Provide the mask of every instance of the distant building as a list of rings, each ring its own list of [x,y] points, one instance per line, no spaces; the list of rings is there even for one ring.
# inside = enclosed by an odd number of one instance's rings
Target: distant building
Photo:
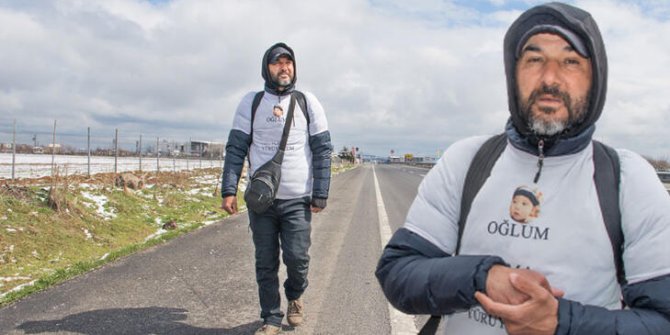
[[[13,146],[12,143],[0,143],[0,151],[11,151]]]
[[[190,143],[189,152],[191,156],[200,157],[221,157],[224,150],[225,144],[221,142],[203,141],[195,140],[191,140]]]
[[[46,148],[48,153],[59,153],[61,148],[61,144],[55,143],[57,144],[49,143]]]
[[[413,161],[417,163],[436,163],[436,158],[431,156],[424,156],[422,157],[414,157]]]
[[[405,161],[404,156],[395,156],[393,155],[388,157],[390,158],[388,159],[389,163],[401,163]]]

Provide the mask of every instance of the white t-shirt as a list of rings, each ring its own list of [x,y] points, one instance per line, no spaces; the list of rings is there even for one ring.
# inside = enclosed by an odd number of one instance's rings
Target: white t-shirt
[[[318,134],[328,130],[327,120],[322,106],[313,94],[303,91],[306,99],[308,112],[310,119],[309,132],[307,128],[307,121],[297,101],[295,105],[293,120],[286,146],[282,167],[282,174],[281,181],[277,195],[277,199],[291,199],[311,195],[312,189],[312,154],[309,144],[309,136]],[[278,150],[281,139],[290,101],[290,95],[280,96],[265,92],[262,100],[258,106],[254,120],[252,139],[252,143],[249,150],[250,166],[249,177],[259,167],[271,159]],[[253,100],[256,92],[248,92],[237,107],[232,127],[247,134],[251,134],[251,111]]]
[[[600,306],[610,309],[620,308],[620,289],[617,281],[611,246],[603,220],[593,179],[592,144],[579,153],[563,156],[545,158],[541,175],[537,184],[532,183],[537,170],[537,157],[519,150],[508,144],[493,168],[489,177],[473,201],[462,238],[461,255],[498,255],[513,267],[529,268],[545,275],[552,286],[565,290],[565,298],[585,304]],[[620,202],[624,243],[623,261],[628,282],[633,283],[670,273],[670,198],[650,165],[638,155],[626,150],[618,150],[621,168]],[[427,174],[409,211],[405,227],[423,237],[449,254],[454,254],[457,241],[461,194],[466,173],[475,153],[488,137],[474,137],[456,143],[448,149],[435,167]],[[479,305],[467,311],[448,316],[445,328],[447,334],[507,334],[500,320],[487,314]]]

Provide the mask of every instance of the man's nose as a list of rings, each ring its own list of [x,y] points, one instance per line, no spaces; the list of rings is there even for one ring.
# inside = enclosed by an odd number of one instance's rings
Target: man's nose
[[[550,87],[555,85],[560,84],[562,76],[561,71],[561,67],[558,61],[550,61],[545,64],[542,74],[542,79],[543,83]]]

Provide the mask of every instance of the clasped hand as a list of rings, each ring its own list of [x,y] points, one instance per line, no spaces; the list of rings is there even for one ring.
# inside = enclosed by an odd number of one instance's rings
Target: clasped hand
[[[551,286],[545,276],[535,271],[524,269],[513,269],[505,266],[495,265],[489,271],[486,286],[487,293],[476,292],[475,297],[486,311],[490,314],[501,318],[504,322],[508,333],[514,335],[554,335],[558,322],[558,302],[556,298],[562,297],[564,292]]]

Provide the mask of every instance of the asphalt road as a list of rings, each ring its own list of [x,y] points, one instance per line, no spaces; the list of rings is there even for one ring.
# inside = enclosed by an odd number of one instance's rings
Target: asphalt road
[[[169,242],[131,256],[32,296],[0,310],[0,334],[251,334],[261,325],[254,271],[253,246],[245,212]],[[401,226],[419,184],[427,170],[402,166],[367,165],[339,174],[333,178],[328,208],[313,218],[311,261],[309,279],[310,285],[304,296],[306,308],[306,323],[294,329],[285,324],[284,334],[383,334],[400,333],[391,325],[389,307],[373,274],[381,251],[380,221],[387,222],[392,232]],[[375,176],[383,201],[380,207],[376,195]],[[424,320],[408,317],[411,322],[419,324]]]

